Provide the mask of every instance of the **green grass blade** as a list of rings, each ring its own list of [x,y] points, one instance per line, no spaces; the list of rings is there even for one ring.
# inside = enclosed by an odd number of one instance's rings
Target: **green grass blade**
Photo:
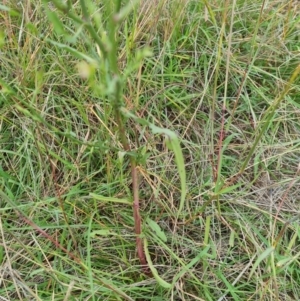
[[[270,255],[275,249],[274,247],[271,247],[267,248],[264,252],[259,255],[253,266],[249,275],[249,278],[251,278],[256,269],[263,260],[270,256]]]
[[[148,248],[148,244],[147,239],[144,239],[144,248],[147,261],[147,262],[152,273],[158,284],[164,288],[168,288],[167,289],[171,288],[172,285],[164,280],[160,277],[157,270],[154,266],[150,256]]]

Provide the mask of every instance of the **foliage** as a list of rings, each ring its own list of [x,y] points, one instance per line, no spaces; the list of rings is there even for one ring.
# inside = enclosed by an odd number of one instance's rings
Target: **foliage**
[[[0,6],[0,171],[0,295],[3,300],[242,300],[300,300],[299,244],[300,238],[299,215],[299,70],[299,5],[297,1],[196,1],[192,0],[108,1],[4,1]]]

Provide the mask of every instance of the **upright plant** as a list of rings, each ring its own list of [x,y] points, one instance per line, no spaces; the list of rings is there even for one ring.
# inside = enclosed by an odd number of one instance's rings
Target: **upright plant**
[[[76,12],[70,0],[65,3],[57,0],[51,1],[60,15],[50,7],[50,1],[44,0],[45,7],[48,18],[56,32],[63,41],[62,43],[54,40],[47,40],[51,43],[56,46],[64,49],[82,61],[79,65],[82,76],[88,79],[89,85],[97,97],[106,99],[114,116],[114,121],[117,126],[118,138],[122,146],[123,150],[129,157],[132,184],[133,212],[135,227],[136,243],[137,253],[145,274],[152,274],[161,280],[152,264],[148,265],[147,258],[150,259],[147,250],[145,255],[144,245],[148,245],[146,239],[142,237],[142,224],[140,212],[137,161],[137,154],[131,150],[129,139],[127,137],[128,129],[126,126],[126,119],[131,118],[136,122],[144,126],[148,126],[154,134],[162,134],[166,136],[167,144],[174,152],[176,162],[181,182],[181,197],[178,212],[178,217],[183,208],[186,191],[184,162],[180,144],[176,135],[171,130],[159,128],[143,118],[139,118],[134,114],[126,109],[123,104],[123,86],[126,81],[126,77],[121,71],[118,62],[118,39],[120,26],[139,1],[129,1],[122,7],[121,0],[113,1],[106,1],[101,9],[92,1],[80,0],[80,13]],[[136,54],[136,61],[131,64],[126,66],[127,70],[134,70],[150,52],[145,49]],[[76,49],[76,41],[77,37],[83,38],[88,46],[90,53],[85,53],[81,52]],[[64,24],[61,17],[67,17],[76,28],[74,32],[70,32]],[[107,20],[103,18],[104,15],[103,10],[107,16]]]

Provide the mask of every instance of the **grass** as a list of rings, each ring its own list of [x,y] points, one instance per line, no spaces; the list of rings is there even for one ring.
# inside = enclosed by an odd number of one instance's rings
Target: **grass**
[[[5,1],[0,6],[0,163],[0,300],[203,300],[207,301],[244,300],[300,300],[299,158],[300,154],[299,123],[300,102],[299,61],[300,6],[297,1],[226,1],[160,0],[142,1],[132,10],[120,10],[110,2],[90,1],[76,2],[69,11],[59,7],[60,1],[25,1]],[[151,271],[145,276],[137,250],[138,243]],[[138,217],[132,213],[141,215],[141,234],[137,235]],[[132,204],[139,193],[139,212]],[[122,9],[128,1],[120,1]],[[117,23],[111,22],[113,14]]]

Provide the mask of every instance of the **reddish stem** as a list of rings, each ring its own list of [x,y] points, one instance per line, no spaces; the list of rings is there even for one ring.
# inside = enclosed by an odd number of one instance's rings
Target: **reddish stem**
[[[135,225],[136,242],[137,252],[139,259],[143,269],[143,272],[147,275],[151,275],[151,272],[148,266],[143,247],[143,242],[141,236],[141,219],[140,212],[138,188],[138,178],[136,164],[134,159],[131,159],[131,172],[132,178],[133,200],[133,213]]]
[[[150,269],[147,262],[143,247],[143,242],[141,236],[141,221],[140,210],[139,197],[138,178],[136,165],[136,161],[134,157],[130,157],[131,172],[132,180],[133,205],[133,214],[135,226],[136,241],[136,245],[137,253],[142,268],[145,275],[151,275]],[[126,136],[123,122],[119,111],[117,108],[116,113],[116,120],[119,127],[120,139],[123,147],[125,151],[130,152],[131,149]]]
[[[82,264],[81,260],[71,252],[69,251],[55,240],[54,238],[45,231],[42,229],[31,220],[29,219],[17,209],[16,210],[18,214],[26,223],[26,224],[30,225],[33,229],[37,230],[40,234],[50,241],[55,245],[55,247],[61,250],[65,253],[71,258],[79,264]]]

